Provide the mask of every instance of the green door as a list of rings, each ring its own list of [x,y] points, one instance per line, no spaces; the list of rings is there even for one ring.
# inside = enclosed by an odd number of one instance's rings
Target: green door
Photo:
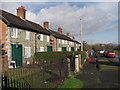
[[[66,47],[62,47],[62,51],[66,51]]]
[[[11,47],[12,45],[12,61],[16,61],[16,67],[22,66],[22,45],[20,44],[16,46],[16,44],[12,44]]]
[[[47,46],[47,51],[52,51],[52,46]]]
[[[71,51],[74,51],[74,47],[71,47]]]

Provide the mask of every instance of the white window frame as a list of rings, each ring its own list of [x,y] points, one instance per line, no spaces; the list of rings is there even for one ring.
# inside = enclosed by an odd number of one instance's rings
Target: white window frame
[[[26,39],[29,40],[30,38],[30,32],[28,31],[26,31],[25,34]]]
[[[69,40],[69,44],[70,46],[70,42]]]
[[[62,51],[62,48],[60,47],[58,47],[58,51]]]
[[[31,47],[24,47],[24,57],[27,58],[31,57]],[[30,49],[27,51],[26,50],[26,49]],[[28,55],[25,54],[27,53]]]
[[[61,42],[60,41],[62,40],[58,39],[58,43],[60,44]]]
[[[69,51],[71,51],[71,47],[69,47]]]
[[[77,47],[76,50],[77,52]]]
[[[40,47],[40,52],[44,52],[45,50],[45,48],[44,47]]]
[[[72,42],[72,45],[74,45],[74,42]]]
[[[18,29],[17,28],[13,28],[11,33],[11,37],[14,38],[18,38]]]
[[[67,45],[67,40],[65,42]]]
[[[40,41],[43,41],[43,34],[40,34]]]
[[[47,42],[50,42],[50,38],[51,37],[47,36]]]
[[[64,40],[62,40],[62,44],[64,44]]]

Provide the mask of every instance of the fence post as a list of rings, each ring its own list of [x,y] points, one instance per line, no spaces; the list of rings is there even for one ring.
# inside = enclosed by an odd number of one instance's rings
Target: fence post
[[[70,60],[71,59],[67,58],[68,66],[68,76],[71,76],[71,72],[70,65]]]
[[[7,72],[5,70],[4,75],[5,76],[1,78],[4,78],[2,80],[2,84],[3,88],[7,88],[8,84],[7,86],[8,82],[7,84]]]

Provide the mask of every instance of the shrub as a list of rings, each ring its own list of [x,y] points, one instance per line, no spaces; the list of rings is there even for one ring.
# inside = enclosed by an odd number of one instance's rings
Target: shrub
[[[86,53],[84,52],[76,51],[74,52],[39,52],[35,53],[34,57],[33,58],[34,61],[48,61],[49,60],[50,61],[61,60],[71,56],[71,55],[76,54],[74,55],[81,54],[82,56],[82,60],[85,60],[86,56]]]

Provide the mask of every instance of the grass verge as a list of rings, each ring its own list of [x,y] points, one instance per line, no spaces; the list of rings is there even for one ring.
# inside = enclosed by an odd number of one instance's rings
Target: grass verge
[[[73,77],[75,76],[79,74],[80,73],[73,73],[71,76],[66,79],[65,80],[64,82],[57,87],[57,89],[62,88],[82,88],[83,86],[83,82]]]
[[[103,64],[100,65],[100,70],[118,70],[118,66],[114,66],[113,62],[111,62],[109,60],[103,59],[102,60],[99,60],[100,63],[103,63]],[[104,64],[104,63],[107,63],[107,64]],[[108,65],[107,65],[108,64]]]

